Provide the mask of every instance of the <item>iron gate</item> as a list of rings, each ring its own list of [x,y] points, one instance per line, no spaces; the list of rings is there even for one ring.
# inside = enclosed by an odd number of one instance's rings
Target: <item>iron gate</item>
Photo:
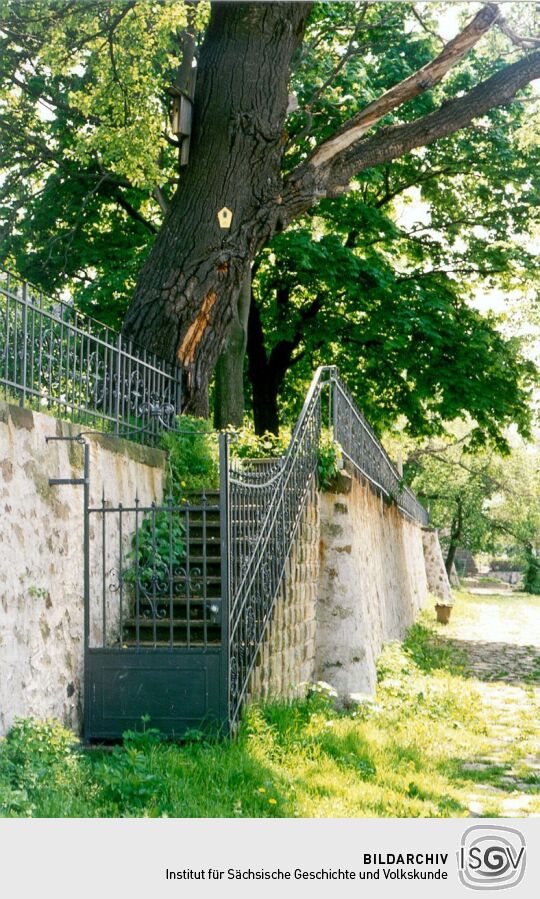
[[[176,501],[169,496],[164,504],[141,505],[136,498],[132,506],[108,503],[104,495],[99,506],[85,506],[85,614],[84,731],[87,740],[117,739],[125,730],[140,728],[143,716],[149,717],[151,725],[174,738],[194,729],[226,734],[228,727],[228,664],[226,648],[228,644],[227,571],[227,541],[222,529],[218,491]]]

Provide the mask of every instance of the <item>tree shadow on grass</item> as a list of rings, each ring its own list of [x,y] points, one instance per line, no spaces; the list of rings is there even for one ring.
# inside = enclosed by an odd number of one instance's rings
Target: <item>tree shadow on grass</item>
[[[454,638],[445,638],[444,641],[449,651],[454,655],[464,660],[464,666],[463,675],[487,682],[499,681],[512,685],[540,685],[540,653],[536,647],[501,642],[474,640],[461,640]]]
[[[479,757],[476,759],[456,757],[445,761],[444,772],[449,780],[457,789],[464,790],[472,794],[480,792],[484,795],[485,801],[499,801],[503,798],[519,794],[529,797],[533,797],[538,795],[540,783],[538,776],[535,772],[516,772],[514,763],[494,763],[488,758]]]
[[[454,675],[490,682],[501,681],[508,684],[526,686],[540,684],[540,653],[536,647],[502,642],[457,639],[436,634],[430,627],[417,623],[410,628],[403,645],[407,654],[422,672],[429,673],[435,670],[442,670]]]
[[[436,670],[442,670],[454,675],[463,675],[466,671],[467,658],[465,653],[457,647],[450,645],[447,639],[438,635],[430,627],[418,622],[410,627],[403,642],[403,648],[406,654],[422,672],[428,674]]]

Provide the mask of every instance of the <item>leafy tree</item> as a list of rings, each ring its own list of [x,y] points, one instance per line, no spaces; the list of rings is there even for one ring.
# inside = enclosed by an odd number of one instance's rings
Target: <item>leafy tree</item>
[[[416,435],[441,433],[445,422],[468,413],[476,419],[475,440],[505,446],[504,425],[514,421],[524,434],[528,432],[530,389],[535,380],[535,365],[521,356],[518,338],[504,338],[494,317],[482,315],[467,303],[471,288],[445,274],[431,270],[424,276],[397,272],[391,254],[405,258],[403,246],[410,242],[385,216],[357,201],[353,221],[364,220],[362,249],[344,235],[352,219],[347,208],[330,223],[332,229],[321,236],[321,222],[316,240],[308,229],[295,229],[274,239],[258,270],[250,312],[248,352],[255,424],[260,433],[278,428],[278,392],[293,398],[303,394],[299,384],[309,380],[314,363],[332,362],[337,364],[358,397],[369,420],[380,428],[387,428],[402,415],[407,419],[409,433]],[[388,237],[376,239],[382,228]],[[370,247],[367,234],[375,236]]]
[[[408,466],[409,477],[414,471],[413,484],[418,496],[428,507],[432,524],[441,530],[442,544],[446,551],[446,569],[450,576],[458,547],[465,548],[474,553],[488,548],[493,544],[492,526],[488,512],[489,501],[500,485],[496,463],[492,452],[472,454],[468,436],[453,441],[449,438],[419,448],[409,457]]]
[[[446,233],[441,245],[424,233],[430,251],[424,259],[418,235],[415,277],[436,278],[428,271],[457,260],[460,231],[457,220],[478,213],[478,198],[491,213],[492,235],[472,234],[468,239],[474,269],[491,272],[506,265],[505,233],[519,233],[526,216],[525,172],[516,177],[518,197],[504,199],[502,173],[528,163],[509,138],[506,156],[499,154],[498,178],[491,179],[487,162],[479,177],[478,195],[467,202],[469,167],[486,154],[495,156],[521,122],[515,99],[540,72],[540,52],[529,52],[536,42],[516,36],[495,4],[467,8],[470,22],[443,50],[429,20],[408,4],[364,3],[214,4],[151,3],[132,0],[113,5],[103,0],[77,5],[64,0],[8,1],[3,14],[1,40],[0,122],[6,137],[1,154],[4,239],[9,255],[19,263],[27,253],[33,254],[23,273],[33,277],[32,264],[43,273],[37,279],[45,287],[64,272],[84,285],[81,301],[99,308],[110,293],[121,302],[142,266],[124,331],[167,358],[179,359],[185,370],[187,410],[206,413],[207,382],[227,338],[236,351],[228,369],[229,385],[237,384],[245,342],[243,298],[252,262],[273,237],[297,222],[317,230],[312,212],[322,199],[329,208],[343,194],[389,180],[391,191],[413,171],[434,211],[432,224]],[[167,125],[168,85],[185,86],[197,42],[198,74],[188,166],[178,172],[176,141]],[[447,205],[437,200],[437,170],[456,163]],[[215,212],[225,204],[234,211],[230,231],[220,230]],[[413,250],[395,275],[406,277],[414,268]],[[234,389],[220,391],[225,414]],[[535,34],[534,9],[522,29]],[[297,110],[289,95],[290,77],[299,97]],[[366,250],[360,218],[357,253]],[[499,206],[505,211],[498,231],[494,213]],[[461,134],[459,154],[452,141]]]
[[[458,548],[465,548],[473,552],[495,550],[519,558],[525,564],[524,588],[530,592],[540,592],[538,573],[540,569],[540,445],[536,443],[518,443],[513,439],[511,449],[502,455],[490,450],[479,451],[471,446],[471,432],[462,426],[453,428],[454,435],[441,439],[417,442],[409,440],[401,444],[407,452],[406,475],[419,496],[429,508],[432,523],[441,530],[442,543],[446,550],[446,565],[449,575]]]
[[[129,0],[112,4],[107,0],[73,3],[62,0],[10,0],[2,5],[0,20],[0,171],[0,241],[7,261],[13,259],[21,274],[48,291],[71,284],[78,306],[111,324],[119,325],[152,240],[161,225],[163,215],[160,202],[165,205],[177,181],[177,148],[165,129],[168,100],[165,88],[173,77],[182,48],[180,36],[187,23],[186,4],[172,0],[152,3]],[[195,27],[204,12],[194,7]]]
[[[505,547],[515,551],[521,556],[524,564],[524,589],[531,593],[540,593],[540,443],[515,449],[510,457],[501,468],[501,474],[504,478],[504,488],[496,498],[489,511],[494,531],[499,537]]]

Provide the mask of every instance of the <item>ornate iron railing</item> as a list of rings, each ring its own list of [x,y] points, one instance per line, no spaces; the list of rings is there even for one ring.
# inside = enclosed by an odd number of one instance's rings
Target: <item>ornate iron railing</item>
[[[48,411],[99,430],[153,443],[163,427],[172,428],[181,407],[181,382],[179,369],[136,347],[118,333],[81,313],[71,304],[45,296],[33,286],[0,269],[0,383],[7,398],[41,411]]]
[[[379,441],[356,406],[334,367],[321,367],[316,372],[286,453],[281,460],[273,460],[264,468],[252,471],[240,461],[230,459],[227,436],[221,436],[221,503],[222,531],[227,549],[222,585],[228,596],[229,708],[231,728],[235,729],[249,686],[249,679],[268,625],[298,528],[304,517],[317,485],[318,455],[321,431],[324,425],[331,426],[345,458],[387,498],[396,502],[400,510],[423,525],[428,521],[427,513],[402,480]]]
[[[340,444],[344,456],[352,465],[388,498],[394,500],[402,512],[422,524],[428,524],[428,514],[408,486],[404,484],[402,478],[391,461],[378,438],[357,407],[353,398],[339,377],[335,369],[331,369],[332,390],[331,395],[332,420],[334,439]]]

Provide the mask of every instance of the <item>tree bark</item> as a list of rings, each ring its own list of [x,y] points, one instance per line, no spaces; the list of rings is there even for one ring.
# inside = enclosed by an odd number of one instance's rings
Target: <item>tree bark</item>
[[[180,362],[184,373],[184,412],[208,416],[208,382],[232,321],[238,293],[256,253],[280,226],[282,185],[280,171],[291,59],[302,38],[311,3],[300,2],[256,3],[225,3],[214,3],[199,61],[189,164],[137,283],[133,299],[124,324],[124,333],[164,359]],[[226,206],[233,214],[230,230],[221,230],[216,213]]]
[[[445,563],[445,567],[449,578],[450,579],[452,573],[452,569],[455,561],[455,557],[457,550],[458,546],[457,542],[451,542],[449,546],[447,555]]]
[[[515,98],[517,93],[535,79],[540,78],[540,52],[535,52],[502,69],[464,95],[449,101],[433,112],[411,122],[382,129],[371,137],[357,140],[324,162],[316,162],[316,152],[292,172],[285,180],[283,200],[287,222],[305,212],[322,198],[341,194],[350,189],[350,179],[360,172],[400,157],[418,147],[425,146],[460,130],[493,108],[508,104]]]
[[[251,298],[251,272],[248,271],[238,295],[238,302],[233,321],[226,339],[224,349],[218,359],[215,372],[216,379],[214,409],[214,427],[221,430],[230,425],[241,427],[243,423],[244,413],[244,365],[247,340],[247,332]]]

